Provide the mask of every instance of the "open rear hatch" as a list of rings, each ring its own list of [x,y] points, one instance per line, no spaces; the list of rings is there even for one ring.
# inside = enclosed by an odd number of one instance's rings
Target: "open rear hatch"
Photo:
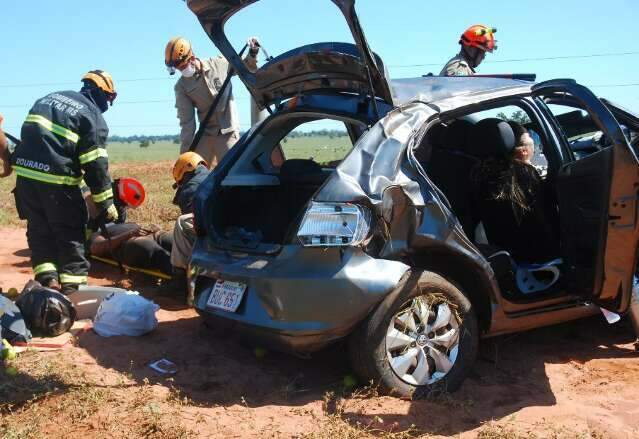
[[[265,108],[301,93],[321,90],[356,93],[378,98],[392,105],[391,91],[381,59],[370,50],[355,11],[355,0],[331,0],[341,11],[347,22],[355,43],[320,43],[303,46],[280,55],[270,61],[253,73],[248,70],[226,36],[224,27],[226,22],[236,13],[259,0],[187,0],[188,6],[197,16],[205,31],[221,52],[232,65],[260,108]]]

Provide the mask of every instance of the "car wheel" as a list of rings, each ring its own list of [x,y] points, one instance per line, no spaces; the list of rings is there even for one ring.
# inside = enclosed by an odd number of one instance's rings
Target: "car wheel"
[[[479,340],[477,320],[470,301],[458,288],[438,274],[424,271],[411,274],[407,280],[384,300],[349,339],[349,352],[353,369],[364,380],[380,387],[388,393],[417,399],[435,396],[444,392],[452,392],[459,387],[472,367],[477,354]]]

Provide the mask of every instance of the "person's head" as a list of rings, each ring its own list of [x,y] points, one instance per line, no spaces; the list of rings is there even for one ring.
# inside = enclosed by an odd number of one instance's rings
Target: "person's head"
[[[112,105],[117,96],[112,76],[108,72],[101,70],[91,70],[82,77],[83,88],[79,91],[95,103],[103,113],[108,109],[109,105]]]
[[[176,188],[184,183],[187,178],[197,169],[198,165],[208,166],[205,160],[198,154],[194,152],[187,152],[180,155],[173,167],[172,174],[175,181],[174,188]]]
[[[491,53],[497,49],[496,42],[494,35],[498,30],[481,24],[469,27],[461,36],[459,43],[462,47],[462,50],[465,54],[467,59],[473,68],[478,67],[484,59],[487,51]]]
[[[512,129],[515,136],[515,147],[513,151],[513,158],[525,163],[531,163],[534,153],[534,142],[527,129],[521,125],[512,121],[508,122]]]
[[[512,206],[516,215],[522,214],[530,209],[527,195],[531,187],[529,168],[516,158],[516,146],[524,128],[518,124],[494,118],[487,118],[476,123],[472,128],[471,137],[476,140],[476,149],[480,160],[471,172],[471,179],[484,191],[483,195],[484,199],[501,200],[508,201]]]
[[[174,75],[177,69],[184,77],[190,77],[194,75],[196,71],[196,66],[194,65],[197,58],[195,56],[190,41],[182,37],[173,37],[167,44],[165,48],[165,64],[170,75]]]

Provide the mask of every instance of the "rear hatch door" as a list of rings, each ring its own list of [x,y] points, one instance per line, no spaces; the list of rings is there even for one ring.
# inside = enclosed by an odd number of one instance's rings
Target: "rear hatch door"
[[[355,0],[330,0],[339,8],[347,23],[356,44],[334,42],[310,44],[289,51],[272,59],[255,72],[250,72],[227,38],[224,27],[226,22],[236,13],[259,0],[187,0],[188,6],[197,16],[205,31],[220,51],[233,67],[254,98],[260,108],[265,108],[282,100],[304,92],[323,90],[329,91],[357,93],[376,97],[392,105],[391,89],[381,59],[370,50],[355,10]]]

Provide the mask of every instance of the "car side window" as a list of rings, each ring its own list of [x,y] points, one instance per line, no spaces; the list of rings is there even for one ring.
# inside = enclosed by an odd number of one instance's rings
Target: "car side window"
[[[565,137],[576,160],[579,160],[604,148],[611,146],[608,140],[599,129],[588,113],[580,108],[572,106],[560,104],[548,104],[547,107],[552,113],[559,125],[563,135]]]
[[[271,157],[272,165],[278,168],[284,160],[297,159],[313,160],[324,167],[336,167],[352,149],[353,145],[343,122],[328,120],[321,120],[301,124],[283,138],[276,147]]]

